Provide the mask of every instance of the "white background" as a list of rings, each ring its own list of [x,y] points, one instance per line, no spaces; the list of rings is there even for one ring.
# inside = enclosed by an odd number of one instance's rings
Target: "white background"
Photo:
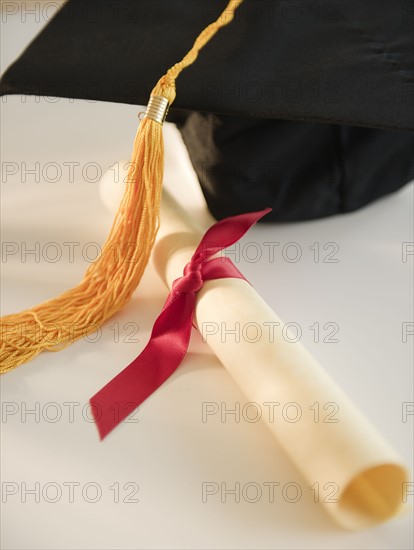
[[[223,402],[230,408],[248,401],[196,333],[182,366],[136,413],[137,422],[123,423],[102,443],[87,416],[87,400],[141,351],[166,297],[166,290],[151,265],[129,305],[104,326],[98,342],[80,341],[58,354],[46,353],[2,377],[1,469],[3,496],[1,523],[3,549],[261,548],[294,549],[412,549],[412,523],[409,514],[384,525],[357,534],[338,529],[314,500],[312,493],[262,422],[254,423],[228,415],[223,423],[218,415],[202,422],[202,402]],[[410,466],[412,462],[412,415],[403,423],[403,402],[412,402],[412,336],[402,342],[402,322],[412,322],[412,294],[413,256],[402,262],[403,242],[413,242],[412,221],[413,189],[411,185],[358,212],[313,222],[255,227],[242,241],[237,266],[284,321],[300,324],[303,342]],[[2,241],[16,243],[19,251],[2,262],[2,314],[15,312],[55,296],[78,282],[89,263],[81,253],[90,242],[103,244],[113,218],[100,202],[92,161],[103,171],[129,155],[136,129],[138,107],[115,104],[15,96],[2,99],[2,167],[17,166],[14,176],[3,172],[1,193]],[[199,188],[176,129],[166,126],[167,151],[165,184],[188,210],[207,223],[209,219]],[[44,23],[44,17],[14,15],[2,18],[2,72]],[[202,482],[234,484],[280,482],[273,504],[264,489],[260,501],[235,503],[231,494],[222,504],[219,493],[202,502]],[[310,325],[320,323],[322,340],[328,333],[322,326],[329,321],[338,325],[338,343],[315,342]],[[58,242],[63,258],[54,264],[42,258],[47,243]],[[286,483],[301,485],[302,495],[296,504],[281,498]],[[294,242],[300,247],[301,259],[290,263],[281,252],[284,245]],[[324,263],[326,242],[338,243],[337,263]],[[31,249],[39,242],[40,258],[30,255],[22,262],[23,242]],[[280,242],[274,261],[270,261],[263,242]],[[127,342],[128,322],[139,328],[137,343]],[[33,488],[39,483],[39,503],[32,494],[23,502],[24,487]],[[249,261],[255,250],[248,243],[259,243],[263,256],[256,262]],[[79,242],[71,263],[65,242]],[[309,246],[320,242],[321,256],[317,263]],[[24,173],[24,162],[29,170],[39,163],[39,177]],[[123,502],[136,486],[138,502]],[[56,172],[48,163],[58,163],[63,173],[55,183]],[[15,495],[5,495],[5,482],[18,489]],[[55,486],[63,490],[60,500],[52,504]],[[76,483],[72,503],[68,495],[70,482]],[[68,163],[74,163],[74,182],[70,182]],[[98,486],[102,494],[96,503],[91,502]],[[115,484],[119,484],[119,502],[115,502]],[[114,338],[114,324],[119,328],[119,342]],[[24,413],[29,409],[37,409],[37,416]],[[73,419],[68,404],[73,403]],[[52,422],[57,412],[61,420]]]

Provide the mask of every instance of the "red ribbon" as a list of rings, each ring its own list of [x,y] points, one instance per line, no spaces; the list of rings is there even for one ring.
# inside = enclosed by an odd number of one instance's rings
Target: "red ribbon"
[[[245,278],[227,257],[210,259],[213,255],[238,241],[252,225],[272,210],[268,208],[262,211],[229,217],[218,222],[206,232],[190,261],[185,267],[183,276],[175,280],[162,311],[155,322],[149,342],[141,354],[113,379],[91,398],[90,402],[95,421],[102,440],[109,433],[171,376],[181,363],[188,349],[193,321],[196,292],[202,288],[204,281],[222,278]]]

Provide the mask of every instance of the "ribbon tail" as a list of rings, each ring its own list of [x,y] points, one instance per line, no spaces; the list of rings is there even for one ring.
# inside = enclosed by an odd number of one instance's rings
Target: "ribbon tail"
[[[180,293],[173,297],[167,304],[155,322],[149,342],[141,354],[113,379],[90,399],[92,411],[101,439],[103,439],[171,376],[178,367],[186,353],[190,340],[195,300],[195,293]]]
[[[199,245],[196,250],[195,256],[201,255],[204,260],[238,241],[257,221],[268,214],[272,208],[266,208],[260,211],[247,213],[225,218],[217,222],[208,229],[201,240]]]

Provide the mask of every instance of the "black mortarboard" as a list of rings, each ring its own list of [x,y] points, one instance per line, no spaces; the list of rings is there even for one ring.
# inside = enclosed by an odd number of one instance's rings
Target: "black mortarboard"
[[[1,341],[2,373],[45,351],[60,349],[89,333],[119,310],[131,297],[146,267],[157,231],[163,172],[162,124],[166,106],[173,104],[169,117],[178,124],[212,214],[219,217],[271,207],[273,211],[266,219],[284,221],[307,219],[353,210],[404,185],[412,175],[413,117],[412,23],[414,12],[411,1],[321,1],[229,0],[151,0],[125,1],[71,0],[65,5],[13,65],[6,72],[1,83],[3,94],[32,94],[145,104],[151,99],[135,140],[125,192],[100,258],[91,264],[80,284],[60,296],[21,313],[4,317],[1,322],[14,330]],[[115,260],[114,245],[120,253]]]
[[[414,130],[413,95],[413,3],[406,1],[309,1],[245,0],[236,13],[234,22],[221,30],[200,54],[196,63],[183,72],[177,84],[177,96],[168,118],[178,124],[211,211],[218,218],[271,205],[273,212],[266,219],[283,221],[307,219],[353,210],[400,187],[413,177],[411,158],[414,138],[408,131]],[[2,93],[48,95],[146,105],[153,85],[167,69],[184,56],[198,34],[226,8],[227,0],[91,0],[87,1],[69,0],[2,78]]]

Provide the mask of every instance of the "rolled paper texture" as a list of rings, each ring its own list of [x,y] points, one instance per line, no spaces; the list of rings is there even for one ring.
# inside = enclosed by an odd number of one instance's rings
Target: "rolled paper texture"
[[[295,407],[300,406],[300,421],[272,421],[271,414],[261,416],[309,485],[319,483],[319,487],[335,493],[335,498],[320,498],[321,504],[335,521],[344,528],[358,530],[386,521],[402,511],[403,488],[408,479],[408,473],[400,458],[300,342],[288,341],[284,324],[248,282],[241,279],[218,279],[206,282],[197,295],[194,323],[202,334],[204,326],[233,327],[237,321],[241,326],[252,322],[261,327],[273,327],[272,338],[261,339],[252,343],[244,339],[223,341],[220,330],[209,334],[207,343],[251,402],[270,408],[275,404],[287,405],[286,413],[295,420]],[[202,235],[200,229],[164,190],[161,211],[161,225],[153,257],[157,271],[170,289],[174,280],[182,275],[184,267],[191,257]],[[328,411],[335,411],[333,422],[315,421],[314,403],[328,404]]]

